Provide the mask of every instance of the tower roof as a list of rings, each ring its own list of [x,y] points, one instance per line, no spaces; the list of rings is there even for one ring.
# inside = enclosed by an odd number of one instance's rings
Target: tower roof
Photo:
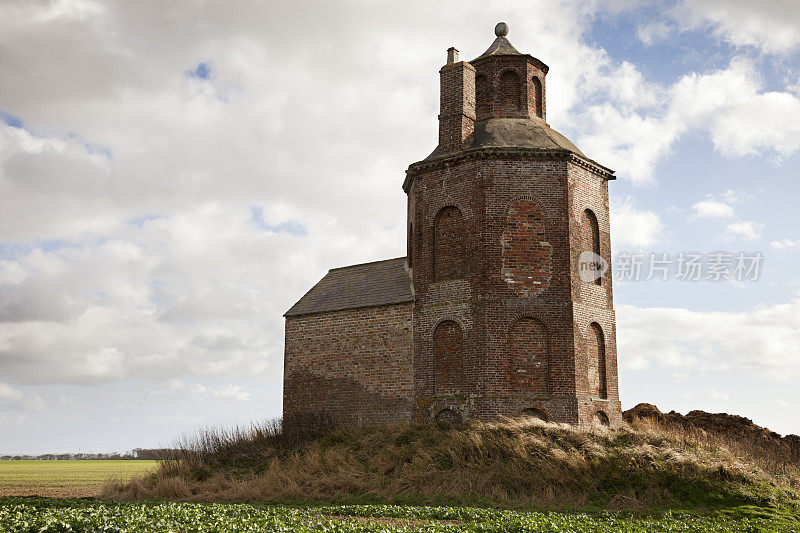
[[[486,57],[496,55],[522,55],[509,41],[506,36],[509,30],[507,23],[501,22],[496,25],[495,30],[496,38],[490,47],[480,56],[475,59],[480,59]]]
[[[492,118],[476,122],[474,132],[467,150],[476,150],[486,148],[525,148],[549,151],[566,151],[574,153],[580,157],[588,159],[572,142],[563,135],[546,124],[529,119],[507,118]],[[427,161],[448,155],[437,147],[425,160]]]
[[[530,119],[504,118],[482,120],[476,123],[472,143],[468,149],[476,149],[494,147],[515,147],[545,150],[566,150],[582,157],[586,157],[569,139],[547,125]]]
[[[443,162],[452,157],[484,157],[490,153],[520,154],[524,151],[539,157],[561,158],[568,154],[601,174],[607,179],[615,179],[613,171],[588,158],[571,140],[549,126],[546,120],[545,91],[545,76],[550,69],[547,65],[529,54],[519,52],[507,39],[509,29],[507,23],[501,22],[495,28],[496,39],[482,55],[468,62],[459,62],[455,48],[448,49],[448,63],[440,71],[441,81],[439,127],[439,144],[425,159],[411,165],[408,170],[416,170]],[[499,76],[512,69],[521,74],[519,94],[515,95],[499,86]],[[503,90],[510,93],[512,104],[498,101],[498,94],[503,95]],[[403,189],[408,190],[411,175],[407,174]],[[477,85],[480,78],[483,82],[483,90]],[[475,79],[471,85],[465,82],[469,79]]]

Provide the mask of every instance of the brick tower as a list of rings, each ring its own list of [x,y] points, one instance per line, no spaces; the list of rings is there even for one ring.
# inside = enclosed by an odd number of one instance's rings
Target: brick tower
[[[572,424],[617,424],[621,421],[611,276],[592,276],[593,268],[610,264],[608,181],[615,179],[612,171],[586,157],[574,144],[546,124],[546,65],[530,55],[518,52],[507,39],[508,27],[502,22],[495,27],[496,39],[486,52],[470,62],[459,61],[457,49],[448,49],[447,63],[440,71],[439,145],[429,157],[409,166],[403,187],[408,196],[408,263],[413,285],[413,418],[449,420],[525,414]]]

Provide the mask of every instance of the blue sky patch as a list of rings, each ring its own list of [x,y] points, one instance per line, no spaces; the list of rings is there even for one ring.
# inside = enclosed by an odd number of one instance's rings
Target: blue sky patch
[[[202,80],[209,80],[212,76],[212,68],[209,63],[204,62],[200,62],[194,69],[188,72],[188,75]]]
[[[21,118],[6,112],[0,110],[0,120],[2,120],[9,126],[16,128],[24,128],[24,124]]]
[[[260,206],[252,206],[250,207],[253,222],[262,230],[274,233],[287,233],[293,236],[307,236],[307,231],[304,225],[297,221],[291,220],[282,222],[276,225],[272,225],[266,222],[264,218],[264,208]]]
[[[142,215],[131,218],[127,221],[128,224],[134,226],[141,228],[146,222],[163,218],[167,218],[163,215],[149,214],[151,215]]]

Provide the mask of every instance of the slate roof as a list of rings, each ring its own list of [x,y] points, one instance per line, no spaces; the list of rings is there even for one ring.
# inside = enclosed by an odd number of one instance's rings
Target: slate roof
[[[508,40],[505,36],[497,36],[497,37],[490,47],[480,56],[475,59],[479,59],[493,55],[522,55]]]
[[[283,315],[287,317],[349,309],[410,302],[414,299],[411,286],[411,279],[405,267],[406,256],[392,259],[348,266],[332,269],[296,303]]]
[[[528,148],[547,151],[569,151],[583,158],[588,159],[570,140],[543,122],[525,118],[490,118],[475,122],[474,130],[468,150],[487,148]],[[431,160],[449,154],[441,152],[438,146],[425,160]]]
[[[585,158],[586,156],[566,137],[542,122],[529,119],[500,118],[476,121],[473,141],[470,148],[498,147],[521,147],[548,150],[567,150]]]

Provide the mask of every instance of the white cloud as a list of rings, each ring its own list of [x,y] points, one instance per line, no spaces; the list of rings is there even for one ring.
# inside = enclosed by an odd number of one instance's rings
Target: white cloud
[[[744,376],[752,373],[777,381],[800,379],[800,359],[796,358],[797,348],[800,343],[800,298],[791,302],[757,307],[748,312],[707,312],[676,308],[647,308],[629,305],[617,306],[617,337],[621,368],[634,371],[645,367],[640,359],[647,361],[647,367],[664,368],[682,368],[687,371],[711,374],[736,372]]]
[[[696,398],[701,399],[724,400],[729,400],[730,396],[726,393],[721,392],[714,389],[695,394],[689,393],[685,393],[682,395],[683,399],[694,399]]]
[[[41,410],[45,408],[46,403],[42,397],[38,394],[27,394],[20,390],[6,383],[0,383],[0,401],[4,401],[11,402],[14,407],[23,407],[29,410]]]
[[[60,247],[47,252],[37,249],[0,264],[0,294],[13,295],[21,302],[29,302],[28,312],[7,317],[0,340],[0,372],[22,382],[61,382],[96,383],[127,377],[160,381],[184,375],[207,376],[251,375],[279,371],[281,364],[282,313],[325,271],[316,264],[332,266],[346,262],[348,252],[370,258],[380,254],[381,247],[395,242],[401,248],[403,227],[367,229],[363,239],[354,238],[326,217],[308,213],[304,217],[308,236],[282,229],[281,207],[265,206],[263,220],[256,222],[249,207],[207,204],[191,210],[127,225],[115,239]],[[81,302],[76,311],[57,314],[47,310],[47,302]],[[31,296],[46,291],[41,307],[33,307]],[[18,280],[3,286],[3,278]]]
[[[510,21],[512,43],[552,65],[548,78],[548,119],[557,129],[577,131],[583,152],[638,184],[653,183],[660,162],[687,131],[708,132],[718,149],[734,155],[797,150],[794,125],[785,121],[795,110],[795,95],[764,93],[754,64],[740,59],[718,71],[688,75],[671,85],[652,82],[634,62],[620,62],[581,37],[607,3],[540,0],[512,5],[507,2],[406,3],[400,10],[376,4],[301,1],[279,4],[249,1],[190,3],[131,2],[68,0],[45,2],[5,1],[0,8],[0,71],[15,74],[0,77],[0,111],[20,117],[24,127],[0,126],[0,374],[7,383],[0,394],[24,394],[13,401],[43,406],[29,387],[72,384],[111,392],[122,381],[186,396],[246,401],[250,396],[240,378],[272,379],[282,371],[283,312],[331,267],[403,254],[406,205],[400,186],[406,165],[429,154],[436,142],[438,75],[447,46],[457,44],[465,58],[478,56],[494,39],[487,11]],[[658,215],[625,198],[612,215],[614,246],[646,247],[657,243],[665,226]],[[680,367],[688,356],[665,344],[660,356]],[[628,359],[642,369],[654,363],[646,352]],[[656,26],[640,31],[656,41],[670,29]],[[211,66],[208,80],[189,75],[201,63]]]
[[[727,68],[705,73],[689,73],[670,86],[660,87],[652,84],[622,105],[613,98],[589,108],[583,117],[586,125],[580,140],[588,152],[605,161],[622,176],[640,185],[654,182],[656,165],[665,157],[678,139],[694,130],[706,132],[719,152],[736,157],[766,154],[775,156],[776,162],[800,150],[800,123],[795,117],[800,116],[800,95],[796,85],[788,85],[784,91],[764,91],[761,78],[755,64],[744,56],[734,56]],[[800,47],[800,4],[793,2],[752,3],[745,0],[708,0],[686,1],[676,7],[662,9],[660,20],[640,24],[637,31],[638,38],[647,45],[669,38],[674,32],[711,29],[717,36],[737,45],[752,45],[768,52],[786,52]],[[652,95],[656,95],[661,105],[654,105]]]
[[[652,107],[658,104],[664,96],[664,90],[657,84],[647,81],[639,70],[637,66],[627,61],[624,61],[610,73],[610,77],[606,82],[605,88],[611,100],[630,108]]]
[[[712,389],[707,391],[702,392],[697,396],[703,398],[708,398],[718,400],[729,400],[730,398],[729,394]]]
[[[637,184],[653,184],[656,164],[663,158],[678,135],[678,131],[652,116],[606,102],[589,108],[585,116],[588,133],[579,139],[582,151],[602,161],[621,176]]]
[[[631,197],[626,197],[620,205],[612,204],[611,222],[612,227],[613,249],[620,250],[628,247],[639,248],[647,247],[656,243],[659,238],[664,225],[659,216],[654,212],[637,208]]]
[[[674,33],[677,29],[672,24],[662,21],[656,21],[640,24],[637,28],[637,36],[643,44],[650,46],[657,42],[661,42]]]
[[[690,127],[708,131],[716,149],[729,155],[740,156],[769,152],[784,156],[797,151],[800,146],[798,139],[799,125],[791,118],[800,115],[800,98],[787,92],[762,92],[763,84],[753,62],[743,57],[734,57],[727,68],[706,74],[691,74],[683,77],[670,89],[671,95],[670,109],[664,123],[672,126],[672,132],[681,133]]]
[[[773,249],[782,250],[800,246],[800,239],[794,240],[786,238],[778,240],[772,241],[771,240],[770,245]]]
[[[800,97],[790,92],[763,92],[763,83],[753,61],[743,57],[734,57],[726,68],[706,73],[686,74],[669,87],[660,87],[644,82],[637,84],[635,75],[628,73],[631,83],[622,83],[622,87],[638,87],[623,101],[610,95],[601,103],[589,106],[581,115],[583,127],[579,141],[584,152],[614,168],[620,176],[640,185],[654,183],[657,164],[668,155],[675,142],[689,132],[700,131],[709,134],[716,150],[727,155],[739,157],[766,154],[777,156],[778,160],[800,150],[800,122],[794,118],[800,115]],[[621,67],[618,71],[624,76],[625,69]]]
[[[751,221],[741,221],[728,224],[726,230],[728,235],[734,238],[740,238],[749,241],[754,241],[760,239],[763,228],[763,224],[758,223]]]
[[[733,103],[722,112],[712,123],[711,135],[716,147],[723,151],[739,156],[757,154],[767,151],[773,151],[782,156],[792,154],[800,148],[800,123],[797,119],[800,115],[800,98],[793,94],[777,92],[768,92],[750,96]]]
[[[755,2],[747,0],[683,0],[673,12],[675,22],[689,29],[701,29],[710,28],[719,37],[739,46],[754,46],[768,52],[788,52],[800,48],[800,3],[789,1]]]
[[[192,394],[197,397],[208,397],[228,401],[245,402],[250,400],[250,394],[237,385],[230,385],[220,388],[210,388],[200,384],[196,384],[190,388]]]
[[[331,267],[404,253],[405,196],[400,188],[403,169],[435,147],[438,74],[447,47],[456,43],[466,58],[479,55],[494,39],[483,5],[453,2],[432,13],[424,3],[398,9],[387,27],[384,7],[306,1],[276,6],[247,1],[163,10],[159,3],[68,1],[39,4],[22,1],[4,3],[0,20],[0,69],[18,74],[0,77],[0,110],[21,117],[24,127],[0,126],[0,239],[15,251],[0,257],[0,373],[12,382],[97,384],[126,379],[157,381],[278,374],[281,369],[283,312]],[[605,51],[578,40],[598,6],[540,0],[539,5],[497,6],[511,24],[514,45],[547,60],[554,67],[548,77],[548,115],[553,123],[568,122],[567,111],[588,96],[606,94],[619,106],[655,105],[660,91],[630,63],[614,63]],[[631,233],[632,243],[652,240],[657,218],[628,207],[620,216],[645,224]],[[203,62],[213,74],[205,80],[188,74]],[[549,16],[530,18],[529,9],[540,9]],[[302,30],[284,21],[304,18]]]
[[[20,400],[24,398],[24,394],[19,390],[11,386],[6,383],[0,383],[0,400]]]
[[[735,190],[729,189],[722,193],[721,197],[724,201],[729,204],[736,204],[744,202],[750,199],[754,195],[745,191]]]
[[[728,218],[733,216],[734,212],[731,206],[725,203],[711,199],[707,199],[696,203],[692,207],[695,212],[695,217],[700,218]]]

